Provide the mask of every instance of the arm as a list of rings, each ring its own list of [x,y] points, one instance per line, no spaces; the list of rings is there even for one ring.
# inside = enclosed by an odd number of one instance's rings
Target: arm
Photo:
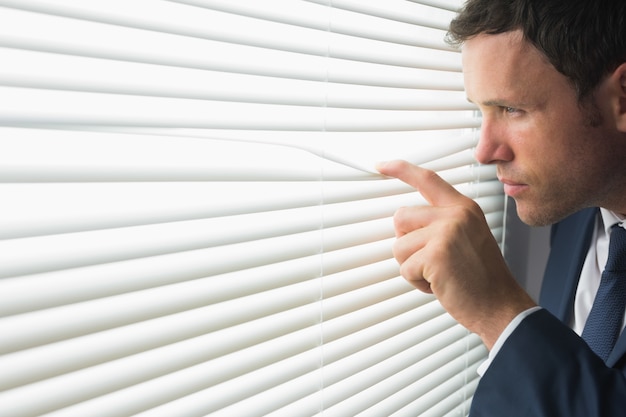
[[[401,267],[401,274],[418,289],[434,293],[449,313],[470,330],[478,334],[489,349],[512,320],[520,313],[536,305],[516,283],[505,263],[478,206],[471,200],[461,195],[433,172],[421,169],[404,162],[395,161],[378,166],[381,173],[401,179],[419,190],[432,206],[401,208],[394,217],[397,240],[393,252]],[[574,332],[543,308],[525,317],[506,339],[481,380],[473,399],[470,417],[626,417],[626,380],[622,370],[607,367]],[[617,367],[624,368],[626,363],[618,363]]]
[[[539,310],[523,320],[507,340],[480,382],[473,400],[470,417],[493,417],[505,415],[509,417],[615,417],[626,415],[626,381],[623,370],[607,367],[574,332],[545,310]]]

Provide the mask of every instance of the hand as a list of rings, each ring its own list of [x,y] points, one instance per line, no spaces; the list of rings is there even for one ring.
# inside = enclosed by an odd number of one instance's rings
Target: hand
[[[513,318],[523,311],[536,305],[529,295],[518,285],[507,266],[496,241],[491,233],[481,209],[473,200],[462,195],[435,173],[402,161],[379,163],[378,170],[384,175],[397,178],[416,188],[431,205],[399,208],[394,217],[397,241],[394,246],[394,256],[399,263],[402,276],[418,289],[434,294],[449,313],[464,326],[481,337],[490,350],[500,334]]]

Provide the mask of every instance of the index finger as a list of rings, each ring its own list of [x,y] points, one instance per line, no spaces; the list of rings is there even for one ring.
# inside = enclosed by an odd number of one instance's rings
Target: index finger
[[[382,162],[377,165],[377,168],[381,174],[391,177],[397,178],[418,190],[429,203],[434,206],[445,206],[458,204],[466,199],[465,197],[433,171],[423,168],[417,166],[401,160]]]

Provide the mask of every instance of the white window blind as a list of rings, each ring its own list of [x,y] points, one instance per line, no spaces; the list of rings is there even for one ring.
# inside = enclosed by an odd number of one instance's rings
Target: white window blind
[[[384,178],[373,170],[375,161],[401,157],[435,170],[482,206],[495,237],[502,239],[504,198],[493,168],[475,165],[472,155],[480,120],[463,91],[459,54],[443,43],[444,32],[460,1],[292,0],[0,0],[0,415],[5,416],[355,416],[466,416],[477,381],[476,369],[487,353],[479,339],[454,322],[432,297],[413,290],[400,276],[392,255],[394,210],[403,205],[426,204],[418,193],[398,181]]]

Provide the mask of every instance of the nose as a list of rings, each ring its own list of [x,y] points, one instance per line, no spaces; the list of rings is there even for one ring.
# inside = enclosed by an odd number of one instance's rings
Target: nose
[[[482,164],[493,164],[501,162],[510,162],[513,158],[513,152],[507,141],[507,136],[506,129],[501,126],[496,122],[484,118],[482,122],[479,141],[475,149],[475,157],[478,162]]]

